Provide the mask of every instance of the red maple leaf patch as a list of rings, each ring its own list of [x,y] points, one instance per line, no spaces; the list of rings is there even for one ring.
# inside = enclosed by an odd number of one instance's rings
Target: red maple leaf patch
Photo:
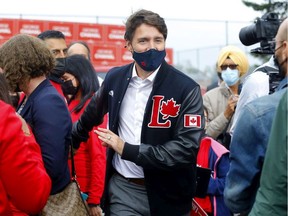
[[[178,115],[180,108],[181,105],[176,104],[176,100],[175,102],[173,98],[171,98],[171,99],[167,101],[168,102],[163,101],[161,106],[160,111],[163,116],[163,119],[166,119],[170,117],[174,117],[178,116]]]

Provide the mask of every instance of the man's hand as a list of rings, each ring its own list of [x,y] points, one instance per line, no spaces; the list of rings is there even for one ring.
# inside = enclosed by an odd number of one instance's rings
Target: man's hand
[[[232,117],[235,110],[235,108],[237,104],[239,97],[238,95],[235,95],[231,96],[228,100],[227,107],[226,105],[226,110],[224,112],[224,116],[227,118],[225,119],[230,119]]]
[[[98,130],[94,130],[94,133],[96,133],[101,141],[103,141],[102,145],[108,147],[112,148],[120,155],[122,155],[124,146],[124,142],[121,138],[111,131],[107,129],[103,128],[98,128]]]
[[[90,216],[102,216],[102,210],[100,206],[92,206],[88,208],[90,209],[89,210]]]
[[[88,132],[87,135],[81,134],[78,132],[80,131],[78,127],[81,127],[79,126],[78,121],[74,123],[72,127],[71,138],[72,138],[71,142],[74,150],[75,148],[75,150],[79,149],[81,141],[82,142],[84,142],[88,140],[89,136]]]

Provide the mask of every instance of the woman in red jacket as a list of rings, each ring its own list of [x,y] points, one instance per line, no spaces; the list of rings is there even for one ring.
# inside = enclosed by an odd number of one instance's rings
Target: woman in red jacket
[[[4,216],[14,215],[11,209],[10,203],[25,214],[37,214],[45,205],[51,190],[51,181],[44,167],[40,149],[24,120],[17,116],[13,107],[9,104],[10,100],[6,95],[9,95],[8,90],[3,88],[4,76],[0,72],[0,85],[1,89],[0,94],[0,173],[0,215],[6,215]]]
[[[77,179],[79,183],[81,191],[88,195],[87,203],[90,208],[90,215],[101,216],[102,211],[99,205],[104,188],[104,184],[106,167],[106,148],[101,145],[101,142],[96,134],[90,131],[90,137],[86,142],[82,142],[74,157]],[[66,58],[65,73],[62,77],[64,81],[62,88],[64,94],[68,102],[68,106],[71,114],[72,122],[74,122],[78,120],[92,96],[99,88],[99,82],[95,71],[92,64],[82,55],[73,55]],[[105,116],[101,127],[107,128],[107,120]]]

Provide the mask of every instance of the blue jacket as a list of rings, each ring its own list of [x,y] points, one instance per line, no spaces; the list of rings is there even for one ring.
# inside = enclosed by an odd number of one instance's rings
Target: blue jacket
[[[122,159],[131,161],[138,165],[143,167],[148,198],[150,206],[151,215],[157,215],[173,216],[182,215],[189,212],[192,206],[192,201],[196,188],[196,161],[197,153],[205,121],[203,113],[203,105],[200,87],[197,83],[187,76],[165,62],[163,62],[155,78],[152,91],[147,102],[144,115],[141,136],[141,145],[132,145],[126,142],[123,150]],[[124,96],[131,78],[134,63],[111,69],[107,74],[103,83],[99,91],[95,94],[77,123],[73,127],[73,139],[83,140],[87,139],[89,131],[96,125],[100,124],[105,113],[109,111],[109,127],[114,133],[118,134],[119,112],[122,100]],[[109,148],[107,158],[107,168],[106,185],[114,171],[112,164],[112,159],[115,152]],[[167,104],[169,100],[178,111],[168,114],[164,119],[160,109],[163,104]],[[189,124],[189,118],[199,116],[198,127],[191,127]]]
[[[273,122],[270,136],[261,176],[260,181],[260,186],[258,190],[255,202],[249,216],[269,216],[273,215],[282,216],[287,216],[287,161],[288,157],[287,154],[288,132],[287,125],[288,113],[287,106],[288,92],[287,89],[279,103]]]
[[[225,185],[225,181],[227,173],[229,169],[229,150],[228,150],[222,145],[214,140],[211,143],[211,147],[209,153],[209,167],[213,172],[213,176],[210,180],[208,187],[207,194],[211,195],[211,201],[213,209],[214,214],[212,215],[217,216],[227,216],[231,215],[230,211],[227,207],[224,202],[224,196],[223,196]]]
[[[41,83],[39,84],[29,97],[23,109],[20,114],[31,127],[36,140],[40,146],[45,168],[52,181],[52,185],[51,194],[54,194],[62,190],[70,181],[70,174],[68,166],[68,161],[69,145],[71,141],[71,135],[72,121],[66,104],[63,99],[52,85],[48,79],[46,79]],[[19,107],[21,107],[21,103]]]
[[[224,200],[229,209],[234,213],[248,213],[251,209],[255,200],[256,193],[259,186],[260,177],[271,128],[272,123],[277,106],[281,97],[286,90],[283,89],[272,94],[255,99],[246,105],[241,112],[234,131],[230,148],[230,168],[226,178],[226,183],[224,193]]]

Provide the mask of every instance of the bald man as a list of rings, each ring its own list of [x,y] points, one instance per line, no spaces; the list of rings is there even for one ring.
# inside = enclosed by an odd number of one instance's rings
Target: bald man
[[[68,47],[67,54],[67,56],[69,56],[77,54],[82,55],[87,59],[90,61],[91,60],[90,53],[90,49],[87,43],[83,41],[74,41],[76,42],[72,42]]]
[[[224,191],[224,200],[229,209],[234,213],[242,215],[248,215],[254,203],[257,191],[260,181],[260,177],[271,130],[272,123],[277,107],[282,96],[287,90],[287,68],[288,46],[287,41],[288,23],[286,18],[280,25],[276,38],[275,58],[279,68],[279,72],[283,78],[278,87],[276,93],[258,98],[249,103],[240,111],[239,118],[236,125],[230,147],[230,169],[226,178],[226,183]]]
[[[83,41],[74,41],[76,42],[72,42],[68,47],[67,54],[67,56],[69,56],[77,54],[82,55],[91,62],[90,49],[87,43]],[[103,81],[103,80],[97,73],[97,77],[100,85],[100,87]]]
[[[249,215],[254,216],[287,215],[287,135],[287,89],[286,87],[286,92],[283,96],[278,106],[277,113],[275,116],[270,136],[260,181],[260,186],[257,193],[256,199],[251,212]],[[279,72],[281,76],[285,76],[278,88],[282,88],[287,85],[287,75],[288,71],[287,67],[288,49],[288,42],[287,44],[288,36],[288,19],[286,18],[282,23],[276,36],[276,43],[275,56],[276,62],[279,66]]]

